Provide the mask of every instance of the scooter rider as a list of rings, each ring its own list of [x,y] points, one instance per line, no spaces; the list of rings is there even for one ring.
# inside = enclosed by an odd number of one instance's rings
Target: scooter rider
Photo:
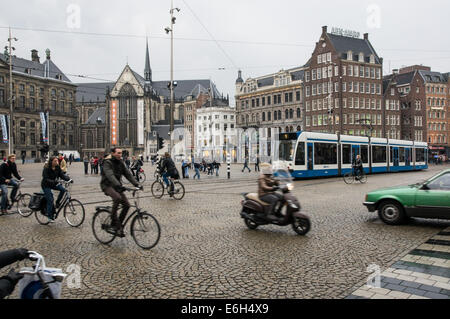
[[[273,178],[273,173],[271,165],[267,163],[263,163],[261,166],[261,172],[260,176],[258,180],[258,196],[260,200],[270,204],[271,206],[266,217],[270,219],[276,219],[276,217],[270,214],[274,212],[275,205],[283,199],[282,195],[275,192],[278,188],[279,182]]]

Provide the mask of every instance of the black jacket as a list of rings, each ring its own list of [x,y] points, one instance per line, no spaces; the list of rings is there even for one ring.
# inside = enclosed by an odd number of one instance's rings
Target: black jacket
[[[135,186],[139,186],[138,182],[133,177],[123,161],[110,156],[109,156],[104,160],[103,167],[102,176],[100,184],[102,191],[112,186],[115,189],[119,187],[122,187],[121,178],[123,176]]]
[[[360,160],[362,159],[357,160],[359,159],[355,159],[353,162],[353,166],[358,167],[362,167],[363,165],[362,161]]]
[[[21,177],[18,173],[16,164],[9,161],[6,162],[0,165],[0,184],[5,184],[5,180],[8,179],[12,179],[12,175],[14,175],[18,180],[19,178],[20,181]]]
[[[178,174],[178,170],[176,168],[175,164],[171,158],[169,157],[170,158],[165,158],[162,165],[162,172],[166,172],[171,176],[173,177],[177,175]]]
[[[70,177],[65,174],[64,173],[61,169],[60,166],[56,166],[54,170],[52,168],[48,167],[44,167],[43,174],[43,178],[41,182],[41,187],[44,188],[54,188],[58,184],[57,179],[59,178],[69,182],[70,178]]]
[[[0,252],[0,268],[7,266],[15,262],[20,261],[28,257],[22,253],[20,249],[7,250],[9,251]],[[0,277],[0,300],[7,296],[11,294],[15,287],[15,283],[7,276],[3,276],[5,277]]]

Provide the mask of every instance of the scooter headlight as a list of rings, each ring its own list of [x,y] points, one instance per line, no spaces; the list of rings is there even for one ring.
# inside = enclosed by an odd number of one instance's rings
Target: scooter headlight
[[[290,184],[287,184],[287,188],[290,192],[291,191],[294,189],[294,185],[292,183],[288,183]]]

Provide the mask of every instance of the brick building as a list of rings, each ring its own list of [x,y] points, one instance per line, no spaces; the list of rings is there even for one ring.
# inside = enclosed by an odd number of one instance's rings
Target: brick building
[[[50,50],[46,49],[46,59],[41,63],[38,51],[32,49],[31,60],[16,57],[12,56],[13,92],[13,104],[14,116],[12,129],[14,152],[19,158],[25,153],[27,160],[40,158],[40,150],[43,136],[40,113],[49,111],[50,123],[49,145],[51,153],[62,151],[78,149],[77,114],[75,107],[75,97],[76,87],[56,65],[51,59]],[[0,54],[0,114],[9,114],[10,79],[9,74],[9,57],[5,54]],[[8,144],[1,143],[0,148],[0,157],[4,157],[8,152]]]

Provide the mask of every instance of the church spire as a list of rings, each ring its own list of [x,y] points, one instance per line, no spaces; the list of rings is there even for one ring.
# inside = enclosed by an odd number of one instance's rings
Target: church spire
[[[146,56],[145,65],[144,76],[146,81],[148,81],[152,82],[152,71],[150,65],[150,61],[148,43],[148,36],[146,39]]]

